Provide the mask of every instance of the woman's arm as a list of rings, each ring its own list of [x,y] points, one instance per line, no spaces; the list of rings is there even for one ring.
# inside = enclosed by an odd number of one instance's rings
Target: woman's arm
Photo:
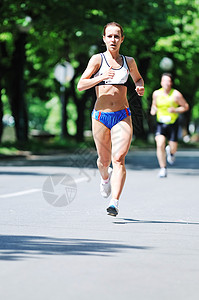
[[[137,92],[139,96],[143,96],[144,94],[144,81],[138,70],[137,65],[133,57],[127,57],[127,62],[129,67],[130,73],[131,76],[135,84],[136,88],[136,92]]]
[[[77,86],[78,90],[81,91],[86,90],[93,87],[97,84],[104,80],[108,79],[113,78],[113,77],[115,73],[111,66],[106,72],[103,73],[103,74],[96,77],[91,78],[91,76],[97,72],[99,70],[101,62],[101,58],[100,54],[95,54],[97,55],[93,55],[89,61],[89,62],[86,69],[85,70],[80,79]]]

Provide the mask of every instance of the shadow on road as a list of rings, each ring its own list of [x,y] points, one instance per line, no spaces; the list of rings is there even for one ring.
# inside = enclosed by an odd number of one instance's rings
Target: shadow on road
[[[120,218],[116,219],[119,220],[112,223],[117,224],[122,224],[139,223],[156,224],[168,224],[185,225],[199,225],[199,222],[194,222],[184,221],[178,220],[180,221],[171,221],[155,220],[143,220],[131,219]]]
[[[5,175],[9,175],[16,176],[20,175],[25,176],[48,176],[50,175],[46,173],[36,172],[29,172],[25,171],[27,172],[21,171],[0,171],[0,176]]]
[[[134,250],[144,250],[151,249],[151,247],[141,246],[134,246],[128,245],[112,242],[100,240],[82,239],[72,239],[74,238],[67,239],[55,238],[39,236],[29,236],[7,235],[0,235],[0,260],[14,261],[27,259],[30,258],[39,258],[43,255],[84,255],[105,256],[109,256],[127,249]]]
[[[88,151],[90,150],[82,152],[58,155],[36,155],[20,158],[12,158],[4,160],[0,159],[0,166],[16,166],[20,167],[27,166],[35,167],[40,166],[48,166],[65,167],[80,168],[78,169],[86,168],[97,169],[96,159],[97,161],[97,155],[96,151]],[[126,159],[126,165],[128,169],[136,170],[151,169],[155,169],[159,168],[156,156],[155,150],[153,151],[142,150],[142,151],[137,150],[135,151],[131,151],[127,154]],[[178,151],[176,157],[176,161],[173,167],[180,169],[188,169],[199,170],[199,151],[194,151],[189,150],[185,151]]]

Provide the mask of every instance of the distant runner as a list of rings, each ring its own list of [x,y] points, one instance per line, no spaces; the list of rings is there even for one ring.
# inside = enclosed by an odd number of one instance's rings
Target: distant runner
[[[179,114],[183,113],[189,109],[189,105],[188,104],[181,93],[177,90],[172,87],[173,81],[171,73],[164,73],[161,78],[161,88],[153,92],[152,98],[151,115],[156,115],[157,124],[156,129],[155,138],[157,149],[157,156],[160,168],[159,175],[160,179],[161,178],[167,177],[166,156],[168,163],[172,165],[175,160],[174,154],[176,153],[178,145],[178,126],[179,128],[178,120]],[[166,138],[168,140],[168,144],[166,147]]]

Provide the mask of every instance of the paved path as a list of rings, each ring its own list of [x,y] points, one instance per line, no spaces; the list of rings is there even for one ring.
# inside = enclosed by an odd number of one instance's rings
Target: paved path
[[[119,216],[115,218],[106,215],[106,208],[109,200],[102,199],[99,193],[99,174],[95,167],[95,153],[50,157],[31,157],[25,160],[9,160],[0,162],[0,208],[0,293],[1,299],[12,300],[55,300],[68,299],[72,300],[91,299],[99,300],[103,299],[112,300],[127,299],[148,300],[197,300],[199,293],[199,198],[198,194],[199,178],[199,151],[179,151],[175,166],[168,168],[168,179],[157,179],[158,167],[154,151],[134,151],[128,154],[126,161],[127,169],[127,179],[121,199]],[[72,178],[71,190],[62,185],[54,186],[56,192],[52,190],[47,194],[43,192],[50,188],[49,182],[55,182],[58,173],[66,179]],[[49,198],[55,194],[60,195],[67,195],[71,203],[65,206],[60,207],[54,206],[59,203],[64,205],[66,198],[61,202]]]

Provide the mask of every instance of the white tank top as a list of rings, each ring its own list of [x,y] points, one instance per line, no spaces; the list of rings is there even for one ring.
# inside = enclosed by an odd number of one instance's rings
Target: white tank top
[[[129,74],[129,70],[127,62],[125,56],[121,55],[122,57],[123,63],[121,67],[117,69],[113,68],[112,68],[115,72],[115,74],[113,78],[112,79],[108,79],[97,84],[96,86],[101,85],[126,85],[127,83],[128,78]],[[100,53],[101,57],[101,64],[99,69],[93,76],[95,77],[103,74],[110,66],[107,61],[105,56],[104,53]]]

